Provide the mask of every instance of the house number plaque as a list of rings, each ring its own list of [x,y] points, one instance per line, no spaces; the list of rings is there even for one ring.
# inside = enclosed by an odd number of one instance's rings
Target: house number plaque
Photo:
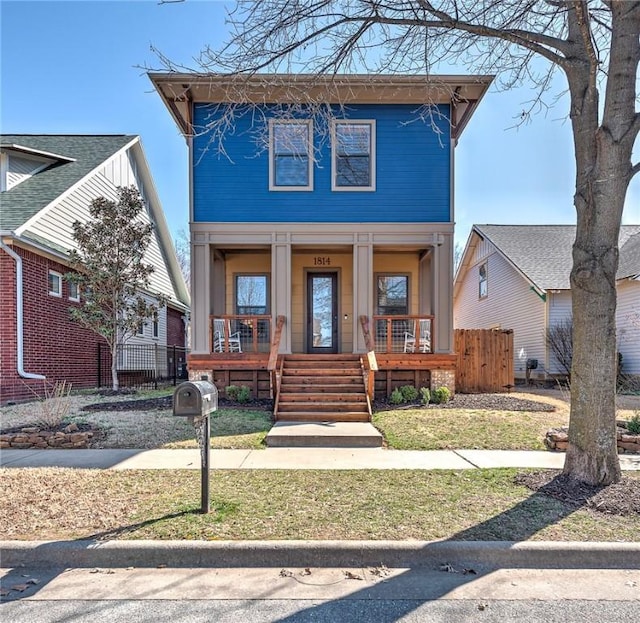
[[[331,260],[329,256],[317,256],[313,258],[314,264],[314,266],[330,266],[331,264]]]

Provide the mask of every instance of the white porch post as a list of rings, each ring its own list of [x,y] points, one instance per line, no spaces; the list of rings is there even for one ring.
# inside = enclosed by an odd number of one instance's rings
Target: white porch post
[[[292,322],[291,311],[292,307],[291,298],[292,265],[291,260],[291,244],[286,234],[276,234],[276,242],[271,245],[271,291],[272,327],[275,327],[277,316],[282,315],[286,318],[282,333],[279,352],[285,354],[291,354],[291,328]]]
[[[372,323],[373,307],[373,246],[369,241],[369,234],[358,234],[358,240],[353,247],[353,291],[354,295],[353,314],[354,352],[361,353],[367,350],[360,323],[360,315],[366,315]]]
[[[191,285],[192,325],[192,337],[191,354],[209,354],[209,316],[211,307],[210,298],[210,284],[211,268],[210,245],[206,244],[193,243],[191,250]]]

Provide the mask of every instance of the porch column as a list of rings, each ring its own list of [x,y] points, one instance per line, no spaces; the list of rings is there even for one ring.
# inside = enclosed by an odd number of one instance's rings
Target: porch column
[[[358,240],[353,247],[353,316],[354,352],[361,353],[367,350],[359,319],[361,315],[366,315],[372,323],[373,307],[373,290],[374,286],[373,267],[373,246],[369,241],[369,234],[358,234]]]
[[[209,329],[211,261],[209,244],[193,243],[191,249],[191,320],[192,324],[191,331],[192,342],[191,349],[191,354],[209,354]]]
[[[278,316],[283,315],[286,320],[282,332],[279,352],[285,354],[291,354],[291,328],[292,324],[291,283],[292,277],[291,246],[287,234],[276,234],[276,242],[271,245],[271,289],[272,329]]]
[[[438,234],[433,256],[433,311],[436,327],[435,352],[442,353],[451,353],[453,349],[453,313],[452,309],[453,281],[453,254],[452,235],[446,234]]]

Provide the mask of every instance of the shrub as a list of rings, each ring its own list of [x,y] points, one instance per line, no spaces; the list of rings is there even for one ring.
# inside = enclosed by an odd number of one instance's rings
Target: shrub
[[[237,394],[237,401],[240,403],[246,403],[250,401],[251,397],[251,392],[248,386],[241,386]]]
[[[629,433],[636,435],[640,434],[640,412],[636,412],[634,416],[631,417],[627,423],[627,429]]]
[[[226,387],[225,391],[226,395],[229,400],[236,401],[238,400],[238,396],[240,389],[240,387],[235,385],[231,385]]]
[[[403,398],[403,401],[408,403],[416,401],[419,395],[418,390],[414,386],[410,385],[406,385],[399,388]]]
[[[450,390],[446,387],[442,386],[434,390],[432,394],[432,399],[434,403],[438,404],[442,404],[448,402],[451,398],[451,394]]]
[[[425,387],[421,387],[420,389],[421,403],[424,405],[428,405],[431,400],[431,393],[429,388]]]
[[[36,396],[34,424],[42,428],[54,429],[63,423],[69,414],[70,404],[68,400],[71,390],[72,385],[64,381],[59,381],[49,385],[44,380],[43,385],[43,396],[32,389],[32,393]]]
[[[404,402],[404,398],[401,392],[397,387],[396,389],[394,389],[390,397],[390,400],[391,404],[398,405],[403,403]]]

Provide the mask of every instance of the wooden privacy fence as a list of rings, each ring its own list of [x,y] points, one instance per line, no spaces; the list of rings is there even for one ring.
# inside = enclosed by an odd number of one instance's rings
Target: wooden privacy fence
[[[456,391],[464,393],[493,392],[501,392],[509,390],[514,384],[513,334],[513,330],[471,329],[455,329],[454,334],[454,347],[457,354],[456,383]]]

